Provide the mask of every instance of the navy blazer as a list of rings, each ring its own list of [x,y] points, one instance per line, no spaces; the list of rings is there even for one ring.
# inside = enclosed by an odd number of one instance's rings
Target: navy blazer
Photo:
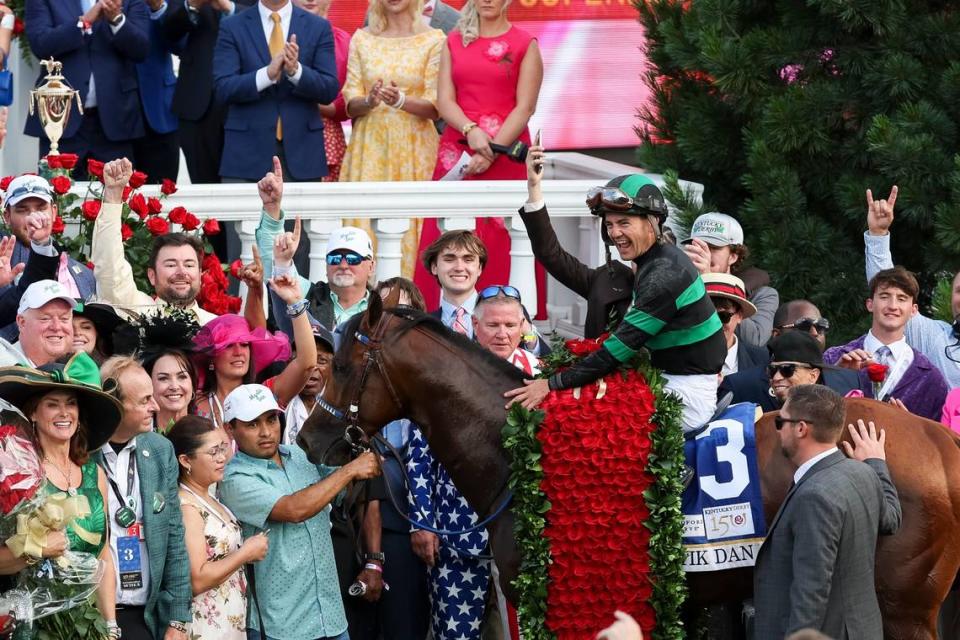
[[[282,76],[278,83],[258,93],[255,78],[257,70],[268,65],[271,59],[259,10],[254,8],[222,20],[214,53],[214,80],[217,99],[228,105],[223,153],[220,170],[221,176],[255,181],[271,170],[276,144],[276,124],[279,116],[282,121],[286,164],[295,180],[316,180],[328,174],[324,148],[323,123],[317,103],[328,104],[334,100],[340,88],[336,72],[333,35],[329,22],[294,6],[288,36],[296,34],[302,73],[297,86]]]
[[[54,58],[63,63],[64,75],[72,87],[80,92],[81,102],[86,102],[92,72],[95,79],[97,104],[101,124],[107,138],[112,141],[130,140],[144,135],[144,127],[135,64],[145,60],[149,51],[149,13],[143,0],[123,0],[123,12],[126,18],[125,23],[115,35],[106,21],[102,19],[94,23],[92,36],[84,35],[77,25],[79,16],[83,14],[80,0],[26,0],[24,14],[25,32],[34,55],[40,59]],[[71,138],[79,128],[82,118],[74,101],[64,138]],[[45,136],[36,113],[27,119],[24,134],[36,137]],[[41,66],[38,83],[42,83],[47,71]]]
[[[149,53],[146,60],[136,65],[141,102],[146,119],[151,129],[160,134],[170,133],[178,129],[178,121],[171,109],[177,79],[174,73],[171,53],[179,53],[181,48],[180,43],[172,44],[165,37],[162,18],[150,19],[149,30]]]

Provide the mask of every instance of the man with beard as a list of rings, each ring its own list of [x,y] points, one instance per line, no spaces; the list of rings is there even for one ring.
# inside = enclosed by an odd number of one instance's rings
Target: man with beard
[[[103,172],[104,180],[103,205],[95,223],[92,239],[91,258],[95,265],[94,272],[100,294],[107,302],[142,313],[153,311],[166,306],[179,307],[193,313],[201,326],[217,316],[200,308],[196,301],[201,281],[201,264],[203,256],[203,245],[197,237],[181,233],[164,234],[156,238],[148,261],[147,276],[155,291],[155,296],[151,296],[137,289],[131,265],[125,258],[121,233],[122,219],[122,194],[133,172],[132,162],[125,158],[106,163]]]
[[[326,247],[326,268],[327,282],[312,283],[301,277],[301,290],[307,291],[308,310],[313,319],[332,330],[353,316],[366,310],[370,294],[369,282],[376,269],[371,239],[364,230],[354,227],[342,227],[331,234]],[[290,273],[298,275],[293,260],[300,241],[301,227],[298,220],[292,232],[284,232],[284,213],[281,208],[283,185],[283,174],[279,159],[274,157],[274,169],[266,174],[257,184],[263,207],[260,224],[255,234],[265,273],[272,272],[274,277]],[[286,313],[286,305],[271,293],[271,301],[278,328],[292,337],[292,328]]]

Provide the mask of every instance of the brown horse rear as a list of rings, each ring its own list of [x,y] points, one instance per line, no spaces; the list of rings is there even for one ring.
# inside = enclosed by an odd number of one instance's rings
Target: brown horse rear
[[[960,438],[944,426],[908,413],[891,405],[863,399],[847,400],[847,422],[872,421],[885,430],[887,462],[901,502],[903,515],[901,527],[897,534],[879,538],[876,569],[878,597],[883,614],[885,639],[935,639],[937,613],[960,568]],[[781,453],[773,419],[775,412],[763,416],[757,425],[757,448],[766,520],[771,522],[788,491],[795,468]],[[691,602],[701,606],[730,600],[735,591],[745,595],[752,590],[752,570],[731,570],[722,572],[688,574]],[[845,431],[843,440],[850,441],[849,434]]]

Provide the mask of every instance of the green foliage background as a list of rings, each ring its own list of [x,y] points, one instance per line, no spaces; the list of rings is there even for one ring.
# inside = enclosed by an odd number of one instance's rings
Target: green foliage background
[[[704,200],[742,221],[754,264],[769,271],[782,300],[810,297],[833,323],[831,344],[862,333],[869,323],[862,303],[866,292],[862,236],[866,223],[865,189],[884,198],[894,183],[900,187],[892,246],[894,260],[918,273],[926,298],[920,301],[927,309],[937,278],[960,267],[960,166],[957,104],[960,92],[960,13],[952,3],[899,0],[809,0],[805,2],[742,0],[638,0],[637,8],[647,33],[646,54],[651,64],[645,82],[653,91],[652,108],[641,112],[639,161],[649,171],[675,170],[682,178],[705,184]]]

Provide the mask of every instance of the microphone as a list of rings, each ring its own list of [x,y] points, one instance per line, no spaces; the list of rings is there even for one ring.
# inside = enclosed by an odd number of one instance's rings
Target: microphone
[[[493,152],[504,155],[514,162],[525,163],[528,154],[529,146],[518,139],[512,144],[508,146],[490,142],[489,146]],[[459,143],[466,145],[468,140],[460,138]]]

